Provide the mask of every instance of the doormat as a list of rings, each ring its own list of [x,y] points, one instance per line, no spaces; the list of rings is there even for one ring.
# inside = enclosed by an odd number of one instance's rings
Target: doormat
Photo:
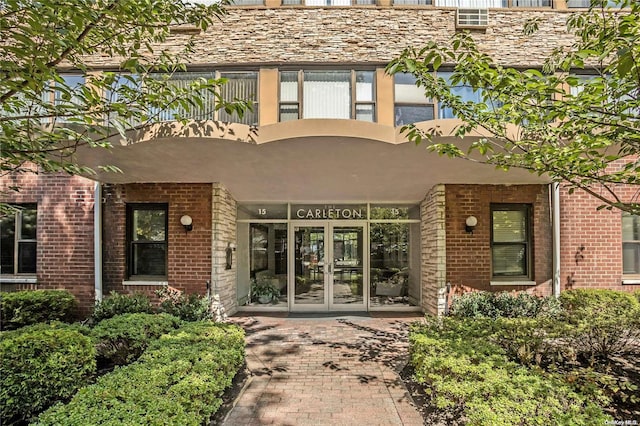
[[[325,319],[328,318],[336,318],[352,317],[371,318],[371,315],[367,312],[316,312],[289,312],[288,318],[312,319],[319,318]]]

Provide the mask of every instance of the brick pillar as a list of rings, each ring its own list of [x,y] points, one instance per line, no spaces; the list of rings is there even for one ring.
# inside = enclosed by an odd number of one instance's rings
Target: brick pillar
[[[227,261],[227,249],[231,243],[235,245],[237,240],[236,233],[237,203],[228,190],[222,185],[218,183],[213,183],[212,189],[212,288],[216,288],[227,313],[232,314],[237,311],[237,258],[237,252],[232,251],[232,265],[231,269],[226,269]]]
[[[435,185],[427,194],[421,205],[421,228],[422,248],[421,252],[422,298],[421,306],[424,311],[434,315],[440,315],[444,313],[446,302],[446,234],[445,211],[445,185]]]

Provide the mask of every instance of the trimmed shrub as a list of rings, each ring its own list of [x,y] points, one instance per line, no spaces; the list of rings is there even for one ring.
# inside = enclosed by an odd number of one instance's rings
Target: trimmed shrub
[[[74,316],[74,312],[77,306],[77,301],[74,295],[65,290],[27,290],[15,292],[3,292],[0,296],[0,312],[1,328],[5,330],[10,330],[33,324],[55,321],[71,322]]]
[[[451,316],[462,318],[497,318],[502,317],[506,318],[527,317],[531,318],[542,317],[554,317],[560,314],[561,308],[560,304],[555,297],[548,297],[544,298],[524,293],[513,293],[503,292],[497,293],[480,291],[467,293],[453,299],[450,312]]]
[[[640,304],[633,294],[613,290],[595,289],[581,289],[562,292],[560,298],[564,311],[564,320],[573,327],[570,336],[577,351],[593,364],[598,359],[607,359],[615,355],[625,354],[637,350],[640,337]]]
[[[56,402],[68,399],[81,387],[88,383],[95,371],[95,350],[90,338],[77,331],[78,326],[70,326],[60,323],[39,324],[22,328],[18,330],[0,333],[0,423],[5,424],[26,420]]]
[[[198,425],[206,424],[222,403],[221,396],[244,361],[244,333],[239,327],[226,324],[215,324],[207,321],[190,323],[153,342],[136,363],[117,369],[101,378],[94,384],[80,390],[68,404],[54,406],[39,417],[36,425],[119,425],[123,424],[134,425],[163,424]]]
[[[415,379],[423,385],[434,406],[448,414],[447,423],[457,422],[472,425],[507,425],[562,424],[582,425],[603,424],[609,419],[598,406],[587,397],[577,392],[558,375],[526,368],[508,360],[503,349],[486,338],[486,334],[472,321],[447,318],[441,321],[434,321],[420,328],[418,333],[414,328],[410,336],[411,362],[415,370]],[[461,331],[464,337],[455,334]]]
[[[100,322],[92,329],[91,334],[95,341],[98,355],[101,361],[111,365],[123,365],[131,363],[138,358],[153,340],[170,331],[180,327],[181,321],[177,318],[167,314],[131,313],[118,315]]]
[[[212,319],[212,314],[209,301],[207,297],[196,294],[192,294],[186,295],[182,292],[176,289],[169,287],[165,287],[155,292],[161,300],[159,311],[173,315],[185,321],[191,322]]]
[[[109,296],[105,297],[102,301],[98,302],[95,307],[91,318],[94,323],[119,315],[127,313],[153,313],[154,310],[148,297],[142,294],[136,294],[130,295],[122,294],[112,291]]]

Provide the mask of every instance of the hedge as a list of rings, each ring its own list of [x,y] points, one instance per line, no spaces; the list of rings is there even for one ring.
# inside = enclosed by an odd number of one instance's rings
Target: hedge
[[[117,315],[128,313],[153,313],[154,311],[149,298],[145,295],[136,293],[132,295],[122,294],[112,291],[109,295],[95,305],[91,318],[93,323],[97,323],[105,319],[111,318]]]
[[[600,407],[586,396],[579,393],[563,380],[561,376],[527,368],[509,360],[502,349],[486,337],[490,333],[478,326],[479,321],[445,318],[440,324],[436,319],[430,324],[412,331],[410,339],[411,363],[415,370],[414,377],[424,388],[432,403],[442,413],[447,413],[449,422],[462,422],[469,425],[531,425],[562,424],[581,425],[604,424],[610,418],[605,415]]]
[[[27,290],[16,292],[3,292],[0,296],[0,317],[2,329],[7,330],[16,329],[25,326],[45,322],[58,321],[69,322],[73,320],[74,313],[77,306],[77,300],[71,293],[65,290]]]
[[[527,317],[531,318],[546,317],[554,317],[559,315],[561,310],[560,302],[554,297],[541,297],[522,292],[520,293],[475,291],[454,297],[452,303],[450,313],[451,316],[462,318],[506,318]]]
[[[136,360],[153,340],[179,327],[182,322],[177,318],[167,314],[131,313],[118,315],[100,322],[92,329],[91,334],[95,341],[98,355],[101,362],[105,362],[110,365],[123,365],[128,364]]]
[[[166,424],[199,425],[205,424],[222,404],[221,396],[224,390],[231,385],[234,376],[244,362],[244,332],[237,326],[207,322],[189,323],[152,343],[136,363],[117,369],[101,378],[94,384],[81,389],[68,404],[54,406],[39,417],[37,425],[132,425]]]
[[[88,383],[95,371],[95,349],[90,338],[83,335],[77,330],[78,326],[71,326],[60,323],[34,325],[0,333],[0,425],[28,419],[57,401],[68,399],[81,387]]]

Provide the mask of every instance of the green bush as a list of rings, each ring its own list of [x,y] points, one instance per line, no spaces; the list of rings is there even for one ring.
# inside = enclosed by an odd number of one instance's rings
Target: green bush
[[[607,359],[615,355],[621,355],[636,350],[640,336],[640,304],[633,294],[613,290],[593,289],[580,289],[562,292],[560,298],[564,311],[564,321],[571,326],[571,332],[569,336],[578,352],[593,363],[599,359]]]
[[[450,315],[455,317],[476,318],[484,317],[489,318],[496,318],[503,317],[507,318],[526,317],[534,318],[539,317],[554,317],[558,315],[561,309],[560,304],[555,297],[548,297],[544,298],[524,293],[516,293],[501,292],[497,293],[480,291],[478,292],[470,292],[454,298],[451,306]]]
[[[94,323],[122,314],[129,313],[153,313],[154,310],[149,299],[146,295],[140,294],[127,295],[118,293],[113,291],[101,301],[96,304],[91,318]]]
[[[167,314],[131,313],[118,315],[100,322],[92,329],[91,334],[96,342],[96,348],[100,360],[112,365],[126,365],[137,359],[153,340],[170,331],[179,327],[181,322],[178,318]]]
[[[446,318],[441,321],[434,321],[412,331],[410,335],[411,362],[415,370],[415,379],[422,384],[435,407],[454,416],[449,421],[458,421],[470,425],[518,425],[563,424],[582,425],[603,424],[607,418],[599,407],[587,397],[578,393],[559,376],[521,366],[507,359],[505,352],[499,345],[490,341],[474,321]],[[462,331],[462,337],[455,334]]]
[[[4,292],[0,294],[0,312],[1,328],[5,330],[10,330],[29,325],[46,322],[57,321],[70,322],[73,320],[74,312],[77,306],[77,300],[70,292],[63,290],[27,290],[16,292]]]
[[[156,292],[160,298],[161,303],[158,311],[173,315],[185,321],[200,321],[207,320],[212,318],[212,314],[209,308],[210,307],[208,298],[197,294],[192,294],[186,295],[182,292],[172,288],[166,287]]]
[[[0,333],[0,424],[7,424],[28,419],[57,401],[61,401],[71,397],[78,389],[88,383],[95,371],[95,350],[90,338],[79,333],[76,326],[70,326],[60,323],[39,324],[22,328],[18,330]]]
[[[199,425],[206,424],[222,403],[221,396],[244,361],[244,333],[239,327],[225,324],[215,324],[207,321],[190,323],[154,341],[137,362],[117,369],[99,379],[95,384],[81,389],[68,404],[54,406],[39,417],[37,425],[119,425],[123,424],[134,425],[164,424]]]

